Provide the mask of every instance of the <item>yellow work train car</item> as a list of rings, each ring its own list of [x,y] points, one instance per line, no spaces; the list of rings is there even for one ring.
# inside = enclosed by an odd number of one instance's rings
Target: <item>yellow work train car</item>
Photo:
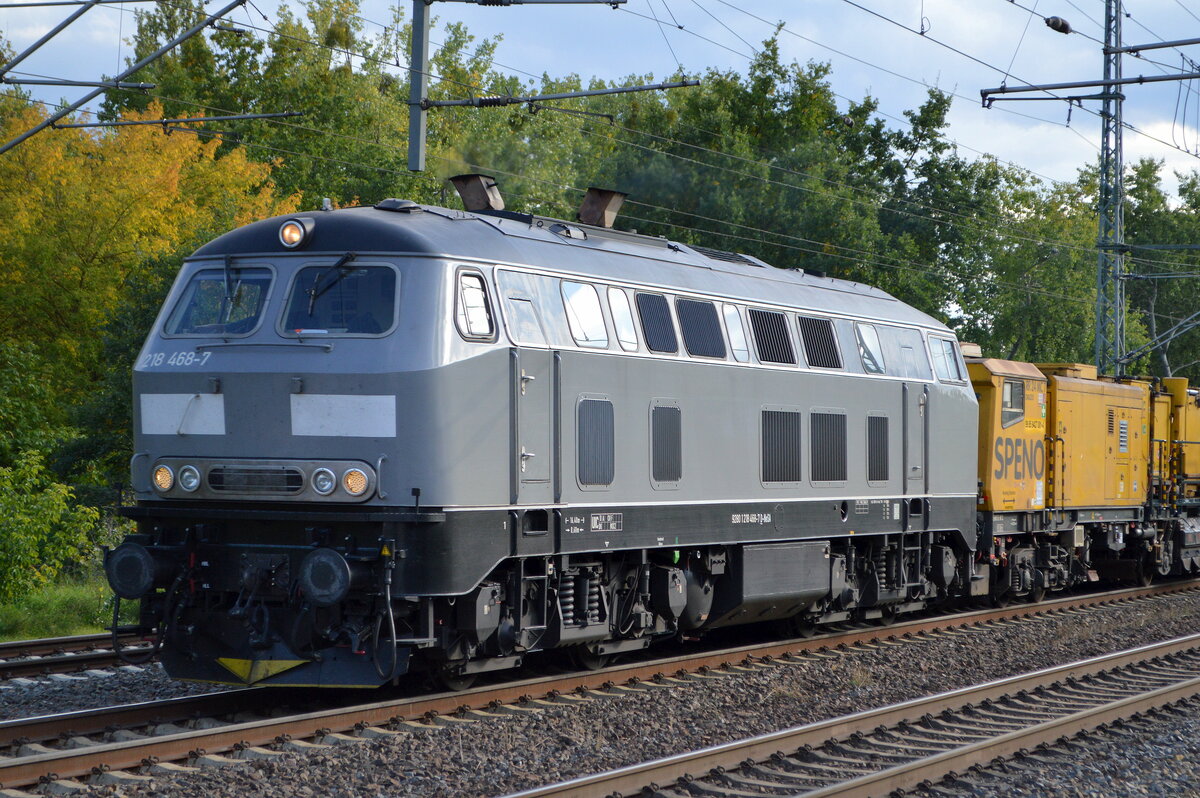
[[[1006,513],[1014,511],[1035,511],[1044,509],[1046,497],[1046,378],[1033,364],[990,358],[972,359],[968,363],[968,370],[979,404],[979,510],[988,513]],[[1027,527],[1015,515],[1007,517],[994,531],[1017,530]]]

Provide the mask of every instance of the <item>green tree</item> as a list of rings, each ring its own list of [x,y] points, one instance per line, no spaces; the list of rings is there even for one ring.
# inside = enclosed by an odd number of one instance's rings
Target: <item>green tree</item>
[[[89,547],[89,536],[94,531],[98,518],[96,509],[75,505],[70,489],[54,480],[46,469],[39,454],[27,450],[19,456],[11,467],[0,467],[0,527],[5,531],[0,537],[0,602],[7,602],[49,581],[67,565],[78,560]]]

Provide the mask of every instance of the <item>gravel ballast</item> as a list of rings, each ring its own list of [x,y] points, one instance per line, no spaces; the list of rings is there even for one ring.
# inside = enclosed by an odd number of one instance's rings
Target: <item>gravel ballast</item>
[[[210,692],[225,689],[220,686],[185,683],[170,679],[157,662],[140,666],[127,666],[105,670],[102,675],[72,675],[68,678],[44,677],[16,680],[0,684],[0,718],[5,720],[170,698]]]
[[[1200,595],[1190,593],[1076,614],[1049,617],[974,633],[840,654],[835,657],[729,676],[675,689],[662,689],[595,700],[584,704],[425,731],[416,729],[394,738],[365,741],[188,775],[156,777],[152,784],[120,787],[120,795],[243,797],[249,790],[258,796],[430,796],[499,795],[584,774],[593,773],[1055,665],[1194,633],[1200,626]],[[116,789],[96,787],[92,794],[112,794]]]
[[[1142,718],[1076,737],[1071,741],[965,774],[961,778],[944,781],[932,790],[923,790],[918,794],[932,796],[960,796],[974,798],[1025,798],[1031,795],[1056,796],[1060,798],[1111,798],[1115,796],[1160,796],[1172,798],[1193,798],[1200,795],[1200,781],[1194,764],[1200,757],[1200,700],[1193,699],[1169,711],[1157,711]]]

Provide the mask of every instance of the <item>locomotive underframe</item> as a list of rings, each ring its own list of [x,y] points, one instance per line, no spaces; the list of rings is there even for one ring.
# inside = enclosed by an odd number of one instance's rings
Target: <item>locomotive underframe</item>
[[[376,686],[414,669],[452,678],[519,665],[530,652],[566,648],[582,663],[647,646],[655,638],[698,634],[727,625],[784,620],[794,631],[850,619],[890,617],[957,597],[989,593],[989,572],[976,566],[970,540],[955,530],[925,529],[926,524],[971,512],[968,500],[897,499],[855,507],[839,501],[801,508],[781,503],[679,509],[645,507],[475,511],[365,511],[352,516],[293,510],[144,506],[128,511],[140,524],[130,543],[143,547],[156,564],[154,590],[142,602],[142,624],[164,636],[163,661],[171,676],[192,680],[284,685]],[[334,602],[315,599],[329,587],[306,563],[314,551],[346,562],[346,590]],[[732,517],[757,520],[748,530],[722,531]],[[593,515],[605,529],[591,529]],[[572,524],[582,516],[586,531]]]

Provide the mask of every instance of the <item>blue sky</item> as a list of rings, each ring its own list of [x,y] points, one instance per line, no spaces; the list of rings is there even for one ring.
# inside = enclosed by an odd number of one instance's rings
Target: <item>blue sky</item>
[[[979,89],[1007,83],[1076,81],[1100,77],[1103,0],[740,0],[631,0],[617,10],[601,5],[521,5],[499,8],[436,1],[432,12],[442,21],[463,21],[476,36],[503,36],[495,66],[521,76],[576,74],[618,80],[630,74],[670,75],[680,65],[692,72],[712,67],[744,70],[752,50],[782,22],[779,42],[786,59],[830,61],[834,91],[846,98],[876,97],[889,124],[896,125],[903,111],[918,106],[930,85],[955,93],[949,135],[969,158],[983,151],[1054,180],[1070,180],[1080,166],[1098,157],[1099,123],[1094,102],[1071,112],[1060,102],[999,103],[991,110],[980,107]],[[1163,84],[1128,87],[1125,119],[1146,134],[1126,133],[1126,158],[1155,157],[1182,171],[1200,168],[1200,159],[1184,150],[1200,153],[1200,84]],[[85,81],[115,72],[127,54],[136,4],[95,8],[20,68],[32,73]],[[1124,40],[1129,44],[1200,37],[1200,6],[1192,0],[1128,0]],[[21,49],[70,13],[68,8],[4,9],[13,0],[0,0],[0,33]],[[1200,61],[1200,46],[1146,52],[1159,65],[1130,57],[1125,59],[1126,76],[1180,71],[1184,54]],[[384,23],[391,18],[391,2],[363,0],[362,17]],[[1046,28],[1042,16],[1065,16],[1078,32],[1065,37]],[[58,89],[36,92],[43,100],[80,97],[86,90]],[[231,19],[262,24],[262,18],[239,10]],[[277,7],[273,0],[255,0],[270,17]],[[412,1],[400,0],[407,14]]]

